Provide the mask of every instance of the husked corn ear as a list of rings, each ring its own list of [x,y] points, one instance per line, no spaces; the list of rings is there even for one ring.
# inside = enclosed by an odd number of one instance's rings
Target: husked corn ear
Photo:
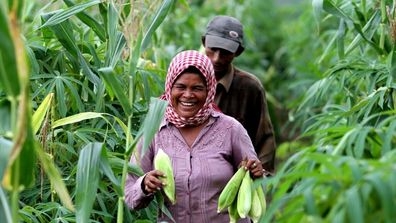
[[[265,195],[262,187],[261,184],[258,188],[257,186],[256,192],[257,190],[257,194],[261,204],[262,211],[261,215],[264,215],[266,211],[266,207],[267,205]]]
[[[162,171],[165,175],[165,177],[163,177],[164,183],[165,181],[165,187],[164,185],[163,190],[165,194],[174,205],[176,203],[175,190],[175,185],[173,171],[172,164],[169,156],[161,149],[159,149],[154,159],[154,169]]]
[[[254,222],[252,223],[257,223],[259,220],[262,214],[262,206],[261,202],[259,198],[258,192],[257,190],[262,186],[260,186],[256,188],[258,189],[252,190],[252,202],[250,210],[248,214],[248,215],[251,219]]]
[[[236,223],[240,218],[240,217],[237,210],[237,199],[234,199],[234,200],[230,206],[228,206],[228,212],[230,220],[230,223]]]
[[[246,171],[239,190],[237,198],[237,207],[238,213],[241,218],[246,218],[250,210],[252,202],[252,179],[250,176],[250,172]]]
[[[245,174],[246,170],[242,167],[237,170],[237,171],[231,178],[226,185],[222,191],[219,197],[218,202],[218,207],[217,211],[218,213],[222,211],[224,209],[230,206],[235,199],[236,201],[236,197],[243,178]]]

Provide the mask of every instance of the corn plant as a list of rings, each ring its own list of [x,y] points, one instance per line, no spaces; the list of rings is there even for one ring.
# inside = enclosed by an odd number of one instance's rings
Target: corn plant
[[[63,6],[57,3],[40,6],[27,4],[32,7],[24,7],[23,1],[18,1],[8,6],[6,1],[2,2],[1,13],[1,91],[1,112],[6,120],[1,126],[1,178],[3,182],[1,189],[1,222],[48,222],[54,220],[64,222],[135,222],[155,219],[155,203],[147,210],[140,212],[129,211],[124,205],[123,196],[123,187],[127,172],[143,174],[138,167],[129,165],[129,158],[140,138],[150,141],[161,119],[166,103],[151,96],[158,96],[162,88],[164,70],[140,55],[144,53],[150,54],[148,47],[152,36],[167,14],[174,2],[170,0],[162,2],[158,7],[157,2],[138,4],[125,3],[117,5],[113,2],[91,1],[77,3],[65,0]],[[125,32],[119,25],[135,27],[133,33]],[[41,9],[36,18],[28,10]],[[141,23],[129,24],[140,16],[144,18]],[[14,24],[24,24],[28,20],[35,23],[21,27]],[[139,6],[144,15],[135,15]],[[37,157],[40,162],[40,168],[36,168]],[[57,10],[45,10],[55,6]]]
[[[300,143],[291,143],[293,154],[279,169],[277,175],[265,183],[272,200],[267,213],[261,222],[393,222],[396,216],[391,210],[395,208],[396,192],[393,186],[396,178],[395,171],[395,116],[394,45],[394,1],[346,1],[312,0],[314,19],[299,21],[299,26],[319,35],[311,36],[313,45],[295,45],[296,37],[290,42],[291,56],[300,62],[304,59],[305,66],[298,70],[306,72],[311,68],[311,76],[299,81],[293,88],[302,93],[295,100],[298,105],[292,110],[290,122],[302,131]],[[303,57],[303,46],[308,46],[310,50],[307,57]],[[299,55],[293,55],[294,50]]]

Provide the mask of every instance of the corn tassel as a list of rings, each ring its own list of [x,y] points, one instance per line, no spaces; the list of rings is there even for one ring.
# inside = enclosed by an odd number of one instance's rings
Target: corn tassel
[[[244,177],[246,170],[242,167],[237,170],[237,171],[231,178],[226,185],[222,191],[219,197],[218,202],[218,207],[217,212],[219,213],[226,208],[230,206],[233,202],[236,199],[239,188]]]
[[[254,222],[252,223],[257,223],[259,220],[262,214],[262,205],[258,194],[258,190],[260,186],[256,188],[258,189],[252,190],[252,203],[251,208],[249,211],[248,215],[251,219]]]
[[[239,190],[237,198],[237,207],[238,213],[241,218],[246,218],[250,210],[252,202],[252,183],[253,185],[252,179],[250,176],[250,172],[246,171]]]
[[[163,188],[163,190],[165,194],[171,202],[173,204],[177,203],[176,202],[175,191],[175,185],[173,171],[172,164],[169,156],[161,149],[159,149],[154,159],[154,169],[159,170],[165,174],[165,175],[166,176],[162,177],[165,182],[165,184]]]

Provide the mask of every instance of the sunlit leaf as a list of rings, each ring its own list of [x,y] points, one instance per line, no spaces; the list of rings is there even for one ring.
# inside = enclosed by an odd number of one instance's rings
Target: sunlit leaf
[[[58,120],[53,123],[52,128],[56,128],[61,126],[75,123],[80,122],[84,120],[96,118],[101,118],[104,116],[100,113],[90,112],[84,112],[86,113],[81,113],[74,115],[61,119]]]
[[[60,23],[66,20],[72,16],[78,13],[83,11],[92,6],[100,3],[102,1],[98,0],[90,0],[92,1],[85,2],[78,4],[74,5],[66,10],[60,11],[55,14],[44,23],[40,28],[42,28],[48,26],[52,26]]]
[[[40,105],[34,113],[32,119],[33,130],[33,134],[37,134],[37,133],[41,126],[43,122],[46,115],[50,109],[51,107],[52,99],[54,95],[53,93],[49,94],[47,96]]]

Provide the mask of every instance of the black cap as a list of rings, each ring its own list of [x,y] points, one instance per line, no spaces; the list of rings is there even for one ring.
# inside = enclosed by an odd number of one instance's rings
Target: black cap
[[[215,17],[208,23],[205,34],[205,46],[212,48],[219,48],[224,49],[233,53],[237,51],[239,47],[243,47],[243,26],[240,21],[233,17],[221,15]]]

